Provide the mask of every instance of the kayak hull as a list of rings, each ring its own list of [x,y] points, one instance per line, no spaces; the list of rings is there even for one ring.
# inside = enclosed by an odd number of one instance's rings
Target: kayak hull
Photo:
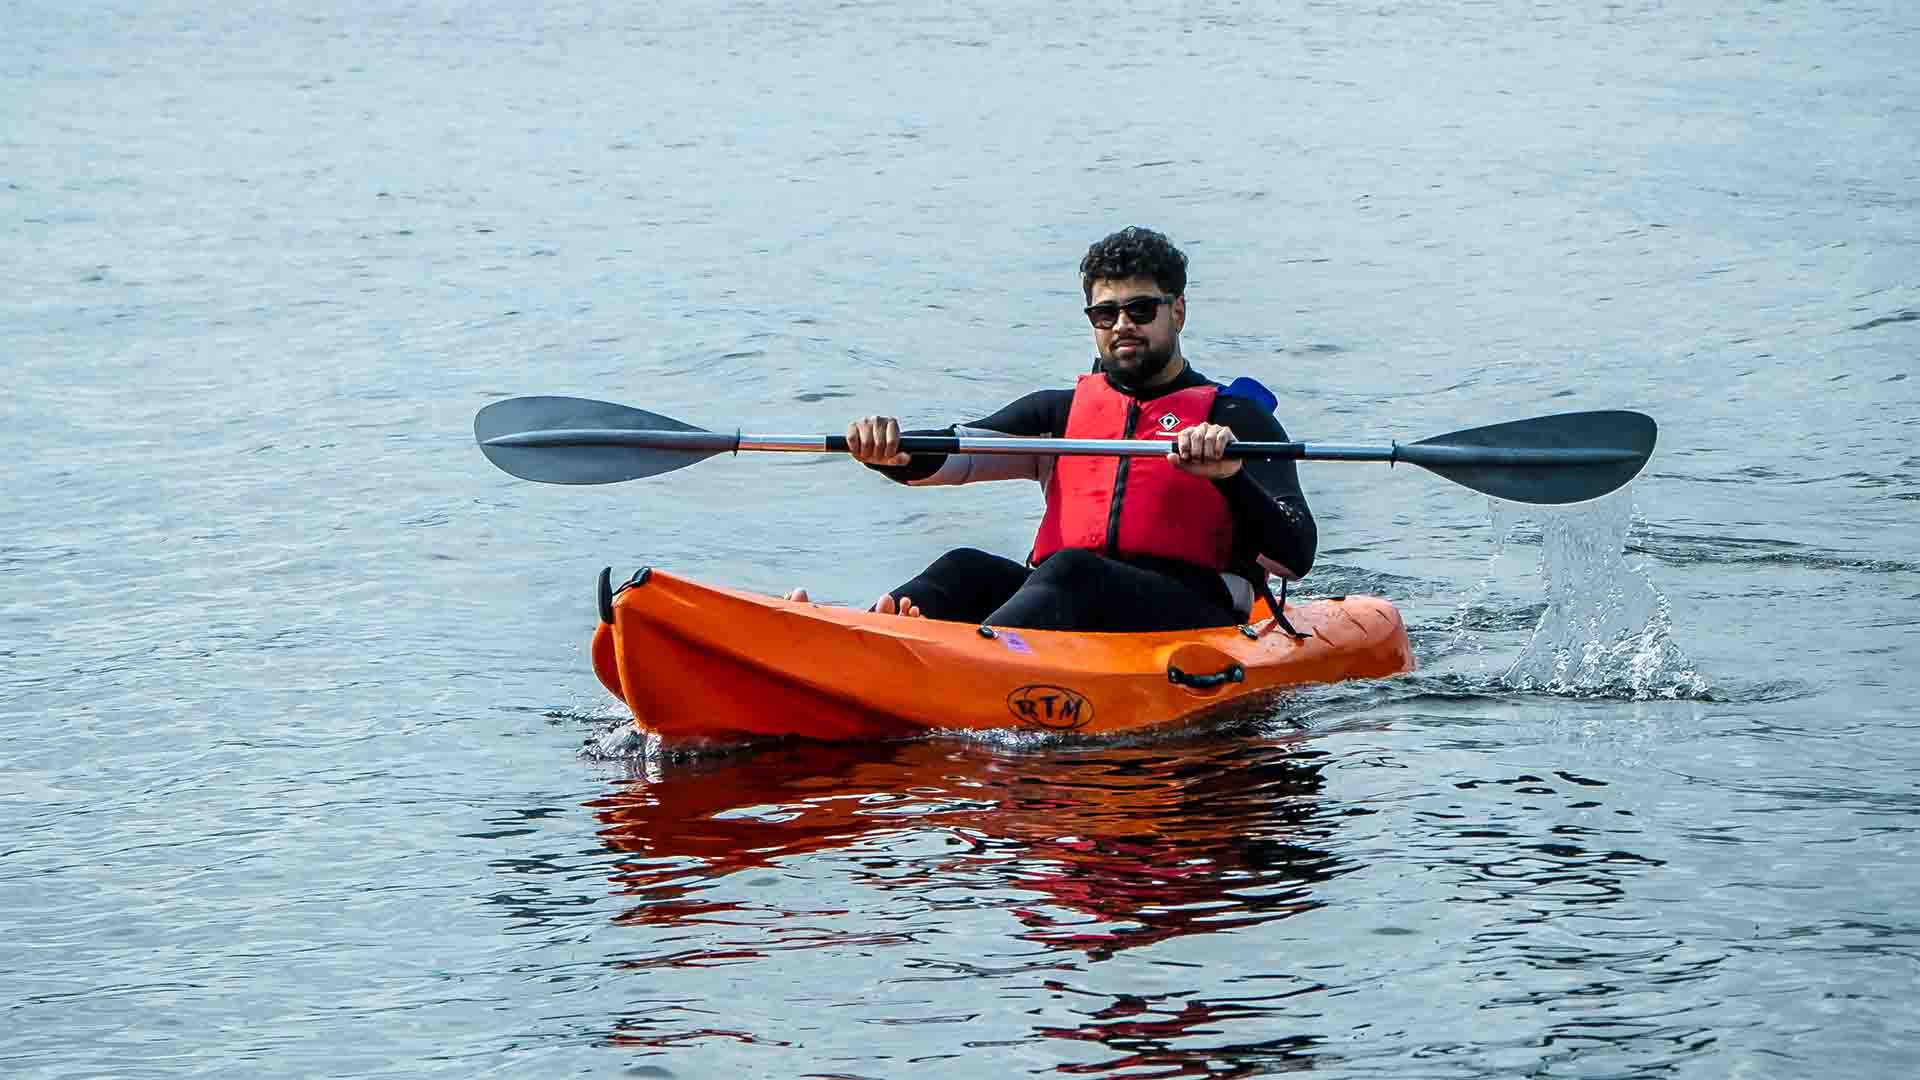
[[[1000,628],[888,615],[786,600],[708,585],[645,569],[615,593],[602,586],[602,619],[592,641],[593,664],[602,684],[629,706],[640,729],[673,741],[795,736],[826,740],[894,739],[936,731],[1004,729],[1106,734],[1175,724],[1234,707],[1252,707],[1291,686],[1395,675],[1415,667],[1403,622],[1393,605],[1376,597],[1354,596],[1287,605],[1288,620],[1308,637],[1296,639],[1272,624],[1262,603],[1249,626],[1147,634],[1087,634]]]

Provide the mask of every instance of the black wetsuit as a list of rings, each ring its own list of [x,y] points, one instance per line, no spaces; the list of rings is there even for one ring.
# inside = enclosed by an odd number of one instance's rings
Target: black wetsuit
[[[927,617],[1011,627],[1116,632],[1187,629],[1240,623],[1253,593],[1238,596],[1218,570],[1157,557],[1121,557],[1079,549],[1061,549],[1037,567],[965,547],[945,554],[918,576],[890,591],[893,598],[909,597]],[[1213,483],[1226,499],[1234,525],[1229,573],[1248,583],[1265,581],[1261,557],[1297,578],[1310,569],[1317,546],[1317,529],[1298,484],[1295,462],[1281,459],[1247,459],[1239,472]],[[1064,437],[1073,396],[1069,388],[1030,393],[987,417],[960,427],[1015,436]],[[1287,441],[1287,434],[1274,416],[1255,400],[1221,393],[1215,398],[1208,420],[1229,427],[1237,441]],[[966,482],[938,478],[950,463],[948,454],[916,454],[906,466],[869,466],[901,483]],[[1171,382],[1139,394],[1109,383],[1142,401],[1209,382],[1189,366]],[[910,434],[954,434],[954,427]]]

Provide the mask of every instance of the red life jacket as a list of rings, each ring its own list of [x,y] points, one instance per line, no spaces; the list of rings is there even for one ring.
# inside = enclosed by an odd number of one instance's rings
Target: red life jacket
[[[1081,548],[1109,555],[1161,557],[1225,571],[1231,555],[1233,524],[1227,501],[1210,480],[1179,471],[1161,457],[1058,456],[1046,492],[1046,510],[1029,559],[1035,565],[1062,548]],[[1166,437],[1207,420],[1219,388],[1211,384],[1180,390],[1143,402],[1115,390],[1099,372],[1079,376],[1064,437],[1101,439]]]

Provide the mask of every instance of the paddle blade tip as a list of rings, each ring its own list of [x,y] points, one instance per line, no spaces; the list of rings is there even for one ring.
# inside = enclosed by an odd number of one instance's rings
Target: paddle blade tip
[[[1454,432],[1401,447],[1401,460],[1424,467],[1454,482],[1499,499],[1533,505],[1572,505],[1599,499],[1627,485],[1642,471],[1656,444],[1659,426],[1650,415],[1633,410],[1597,410],[1550,415]]]
[[[476,442],[491,464],[517,478],[549,484],[588,485],[614,483],[656,475],[686,466],[726,448],[726,438],[678,420],[611,402],[565,396],[539,395],[507,398],[489,403],[477,411],[473,425]]]

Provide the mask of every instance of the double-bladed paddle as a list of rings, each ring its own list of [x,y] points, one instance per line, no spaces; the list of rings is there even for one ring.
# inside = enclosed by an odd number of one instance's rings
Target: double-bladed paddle
[[[1413,443],[1376,446],[1298,442],[1230,442],[1226,457],[1403,463],[1414,464],[1476,491],[1515,502],[1549,505],[1578,503],[1606,495],[1632,480],[1648,459],[1656,441],[1656,422],[1642,413],[1618,410],[1564,413],[1458,431]],[[505,399],[484,407],[475,418],[475,435],[482,451],[498,468],[523,479],[559,484],[606,484],[674,471],[716,454],[746,451],[847,453],[844,435],[756,435],[708,431],[665,416],[612,403],[570,397],[536,396]],[[1167,441],[912,435],[900,437],[902,453],[1160,456],[1169,452]]]

